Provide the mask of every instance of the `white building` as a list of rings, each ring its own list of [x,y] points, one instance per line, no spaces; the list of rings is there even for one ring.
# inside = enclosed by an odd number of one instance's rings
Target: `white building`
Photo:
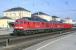
[[[41,12],[37,12],[37,13],[32,14],[32,16],[37,16],[48,21],[61,21],[61,18],[60,18],[56,16],[51,16],[45,13]]]
[[[31,17],[31,12],[25,9],[20,7],[15,7],[17,8],[12,8],[5,11],[4,12],[3,16],[10,17],[12,19],[18,19],[24,17]]]
[[[49,15],[45,13],[41,12],[37,12],[37,13],[32,14],[32,16],[37,16],[48,21],[52,20],[52,17]]]
[[[0,28],[10,28],[9,24],[7,23],[12,22],[16,21],[8,17],[3,17],[1,18],[0,19]]]

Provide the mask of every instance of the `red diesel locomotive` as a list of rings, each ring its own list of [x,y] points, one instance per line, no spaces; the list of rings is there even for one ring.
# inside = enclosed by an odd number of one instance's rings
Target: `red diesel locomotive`
[[[72,28],[72,24],[61,23],[57,22],[59,23],[55,22],[44,22],[36,21],[32,21],[25,19],[17,19],[15,23],[14,24],[13,29],[14,27],[14,31],[13,31],[15,35],[23,35],[30,34],[40,32],[50,31],[61,30],[68,29]],[[32,33],[30,33],[30,32],[31,32]]]

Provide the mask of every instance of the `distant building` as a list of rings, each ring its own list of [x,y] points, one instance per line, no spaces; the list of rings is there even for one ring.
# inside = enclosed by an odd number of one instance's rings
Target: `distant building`
[[[52,21],[61,21],[61,18],[60,18],[56,16],[52,16]]]
[[[64,24],[65,23],[73,24],[73,20],[70,18],[65,18],[64,20]]]
[[[48,21],[52,20],[52,17],[49,15],[45,13],[41,12],[38,12],[33,14],[32,13],[32,17],[36,16],[42,18],[40,19],[44,19]]]
[[[76,20],[73,20],[73,24],[75,24],[76,26]]]
[[[17,8],[12,8],[5,11],[4,12],[4,16],[8,17],[12,19],[18,19],[24,17],[31,17],[31,12],[25,9],[20,7],[15,7]]]
[[[15,20],[10,19],[12,18],[7,17],[3,17],[1,18],[0,19],[0,28],[10,28],[8,23],[10,22],[14,22]]]

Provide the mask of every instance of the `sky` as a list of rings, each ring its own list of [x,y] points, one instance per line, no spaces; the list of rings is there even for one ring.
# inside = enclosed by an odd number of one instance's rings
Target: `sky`
[[[4,13],[2,12],[11,8],[18,7],[22,7],[32,12],[32,13],[39,12],[37,11],[43,12],[50,15],[50,16],[54,16],[52,15],[57,16],[61,18],[64,18],[69,17],[75,20],[76,20],[76,0],[0,0],[0,14]]]

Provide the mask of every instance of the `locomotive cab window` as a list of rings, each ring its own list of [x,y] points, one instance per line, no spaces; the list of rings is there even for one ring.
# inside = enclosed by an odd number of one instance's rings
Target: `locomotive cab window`
[[[42,26],[44,24],[42,21]]]
[[[28,24],[30,23],[28,22],[27,22]]]
[[[25,20],[24,23],[26,23]]]

